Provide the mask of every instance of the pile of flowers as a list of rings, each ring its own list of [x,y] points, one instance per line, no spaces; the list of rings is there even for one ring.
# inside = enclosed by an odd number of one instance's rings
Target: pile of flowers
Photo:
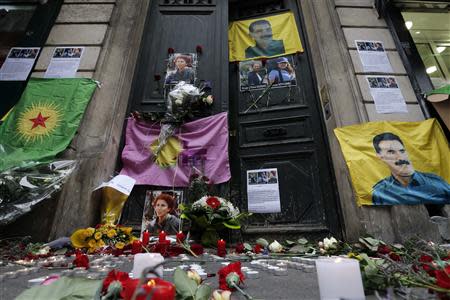
[[[120,225],[106,224],[100,224],[93,228],[91,227],[77,230],[73,233],[70,239],[73,247],[76,248],[87,248],[89,253],[92,253],[104,248],[120,249],[120,250],[129,245],[138,239],[132,235],[132,227],[124,227]]]
[[[250,215],[248,212],[240,212],[232,203],[225,199],[213,196],[204,196],[192,204],[188,205],[180,205],[181,214],[181,218],[188,219],[192,222],[191,231],[197,231],[202,232],[201,240],[203,245],[210,246],[215,246],[216,242],[219,238],[217,231],[227,228],[232,229],[240,229],[241,225],[240,223],[242,219]]]

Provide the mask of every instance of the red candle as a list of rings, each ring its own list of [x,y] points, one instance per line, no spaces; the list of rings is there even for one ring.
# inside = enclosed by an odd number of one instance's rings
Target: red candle
[[[147,246],[149,242],[150,232],[149,234],[148,230],[146,230],[143,232],[142,239],[142,244],[144,247],[148,247]]]
[[[141,253],[142,251],[142,244],[140,240],[135,240],[134,242],[133,240],[132,247],[132,254],[134,254]]]
[[[217,245],[217,255],[222,257],[226,256],[226,243],[223,239],[219,239],[221,240],[218,240]]]
[[[176,234],[176,238],[177,242],[181,242],[180,243],[184,241],[185,237],[184,233],[181,231],[180,231]]]
[[[161,231],[159,234],[159,242],[162,243],[160,242],[165,242],[166,240],[166,236],[167,236],[165,232],[166,231]]]

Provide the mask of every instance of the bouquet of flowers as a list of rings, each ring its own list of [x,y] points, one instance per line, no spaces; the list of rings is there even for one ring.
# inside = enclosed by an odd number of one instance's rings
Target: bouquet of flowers
[[[244,212],[240,212],[232,203],[225,199],[219,197],[209,196],[205,196],[192,204],[188,205],[180,205],[181,214],[181,218],[190,220],[192,223],[191,231],[198,231],[202,233],[201,240],[205,246],[210,246],[215,245],[217,240],[219,239],[218,230],[227,228],[232,229],[240,229],[241,226],[240,221],[251,214]]]
[[[126,246],[138,239],[132,235],[132,227],[124,227],[120,225],[104,224],[100,224],[93,228],[91,227],[77,230],[73,233],[70,239],[73,247],[78,248],[87,248],[89,253],[108,247],[121,250]]]

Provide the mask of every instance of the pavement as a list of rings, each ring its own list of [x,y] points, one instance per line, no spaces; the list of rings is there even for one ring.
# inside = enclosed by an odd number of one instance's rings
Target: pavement
[[[307,271],[290,268],[287,269],[287,274],[282,276],[277,276],[264,269],[255,269],[253,265],[248,261],[242,261],[242,266],[258,271],[259,278],[246,278],[243,290],[255,299],[287,299],[291,300],[306,299],[308,300],[319,299],[319,289],[317,281],[317,275],[314,268],[309,268]],[[29,287],[28,280],[55,274],[60,274],[68,268],[47,268],[41,267],[36,273],[26,274],[22,274],[16,270],[24,269],[24,266],[10,265],[0,267],[0,276],[10,272],[19,273],[16,278],[5,278],[10,276],[4,276],[0,280],[0,300],[13,299]],[[204,255],[196,259],[189,257],[189,260],[167,259],[164,268],[169,270],[181,265],[186,265],[197,264],[203,267],[207,274],[216,274],[218,270],[222,267],[225,260],[218,260],[216,256],[208,255]],[[131,272],[133,265],[132,256],[127,257],[123,256],[112,260],[115,265],[115,268],[125,272]],[[218,276],[205,278],[205,282],[215,289],[218,288]],[[164,279],[172,281],[173,277],[173,273],[164,272]],[[237,292],[233,292],[232,299],[246,299]],[[87,277],[91,272],[79,276]],[[90,261],[95,260],[95,257],[91,257]],[[273,261],[269,263],[277,263]]]

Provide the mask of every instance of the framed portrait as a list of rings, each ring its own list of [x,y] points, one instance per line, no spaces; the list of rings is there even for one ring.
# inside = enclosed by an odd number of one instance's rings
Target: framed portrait
[[[158,235],[159,231],[164,230],[169,235],[174,235],[181,229],[181,222],[179,215],[178,205],[183,202],[183,191],[175,190],[147,190],[146,192],[143,213],[141,231],[141,237],[144,230],[149,230],[152,236]],[[162,222],[163,226],[160,225]]]
[[[182,81],[190,84],[194,84],[196,78],[197,60],[197,54],[193,53],[176,53],[169,55],[167,66],[166,75],[164,83],[166,85],[174,85]]]

